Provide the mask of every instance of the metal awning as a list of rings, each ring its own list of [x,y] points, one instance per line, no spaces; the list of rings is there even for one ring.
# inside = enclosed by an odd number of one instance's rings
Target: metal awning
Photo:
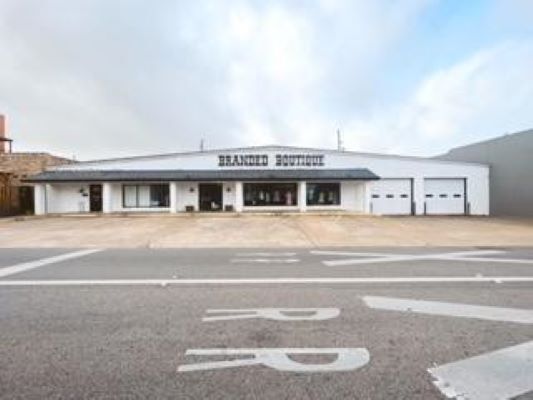
[[[371,171],[365,168],[357,168],[353,169],[254,169],[248,170],[242,169],[234,170],[111,170],[107,171],[97,170],[62,170],[46,171],[28,178],[24,181],[33,183],[48,182],[91,182],[114,181],[154,181],[158,182],[181,181],[283,181],[306,180],[325,180],[329,181],[350,180],[376,180],[380,178]]]

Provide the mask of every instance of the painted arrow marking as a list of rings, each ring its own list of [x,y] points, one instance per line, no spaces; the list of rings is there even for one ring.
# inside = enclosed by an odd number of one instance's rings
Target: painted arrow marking
[[[478,319],[494,321],[510,322],[528,324],[533,324],[533,310],[523,309],[482,306],[454,303],[427,301],[423,301],[408,299],[369,296],[364,296],[362,299],[368,307],[375,309],[410,312],[424,314]]]
[[[434,384],[447,398],[456,398],[460,400],[494,400],[509,399],[533,391],[533,341],[517,345],[428,369],[429,373],[435,378]],[[454,317],[470,318],[495,321],[533,324],[533,310],[482,306],[464,304],[369,296],[364,296],[363,300],[368,308]]]

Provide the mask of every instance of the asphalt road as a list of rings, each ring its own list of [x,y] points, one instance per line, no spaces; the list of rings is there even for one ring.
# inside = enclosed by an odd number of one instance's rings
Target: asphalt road
[[[132,250],[0,249],[0,398],[5,399],[167,399],[445,399],[445,393],[475,399],[506,398],[533,399],[533,249],[471,248],[417,248],[285,249]]]

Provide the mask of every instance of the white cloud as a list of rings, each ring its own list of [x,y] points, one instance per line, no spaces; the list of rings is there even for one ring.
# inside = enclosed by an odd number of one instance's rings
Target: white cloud
[[[529,73],[532,69],[531,42],[510,41],[474,54],[461,62],[422,78],[407,98],[390,105],[399,94],[376,89],[383,85],[383,72],[396,48],[412,38],[413,28],[434,0],[415,0],[404,2],[353,0],[281,1],[238,0],[162,1],[153,6],[141,1],[80,0],[76,2],[25,0],[4,0],[0,13],[0,112],[7,112],[16,148],[53,151],[68,155],[74,153],[83,158],[195,149],[203,136],[210,148],[271,143],[334,147],[337,127],[342,129],[347,147],[368,150],[422,154],[443,151],[454,145],[477,139],[479,134],[496,134],[533,125],[530,113],[533,95]]]
[[[521,41],[519,42],[507,42],[491,48],[480,51],[457,64],[436,72],[423,80],[409,98],[405,99],[402,104],[385,110],[380,110],[379,114],[367,119],[356,119],[351,122],[350,127],[355,136],[352,143],[359,147],[363,142],[374,150],[424,154],[444,152],[449,148],[507,132],[530,128],[533,124],[533,82],[530,77],[533,69],[533,41]]]
[[[247,2],[236,2],[228,9],[216,9],[217,23],[208,34],[218,39],[212,45],[227,56],[228,73],[226,83],[227,102],[232,114],[236,116],[235,136],[240,136],[244,144],[279,143],[314,146],[331,146],[335,144],[336,128],[353,114],[360,105],[367,103],[372,91],[372,83],[379,79],[375,68],[387,55],[390,50],[409,30],[411,24],[429,3],[424,0],[397,5],[386,2],[346,1],[320,1],[316,4],[306,3],[306,7],[288,6],[286,2],[270,2],[254,6]]]
[[[0,12],[0,52],[3,56],[0,72],[0,109],[8,114],[17,148],[53,151],[85,157],[98,157],[196,148],[202,136],[210,147],[270,143],[334,146],[335,128],[358,108],[367,104],[374,83],[378,78],[375,67],[386,57],[388,52],[409,30],[411,24],[427,6],[427,0],[415,0],[403,3],[332,0],[302,2],[238,0],[224,2],[209,0],[194,2],[161,1],[154,5],[138,2],[110,2],[102,0],[82,0],[74,3],[52,0],[45,3],[35,0],[5,0]]]

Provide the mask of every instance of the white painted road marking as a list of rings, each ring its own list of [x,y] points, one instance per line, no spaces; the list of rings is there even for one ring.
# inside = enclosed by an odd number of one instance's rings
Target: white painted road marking
[[[391,254],[380,256],[375,256],[375,258],[370,258],[360,259],[362,258],[327,261],[323,261],[324,265],[332,266],[349,265],[392,262],[410,261],[429,260],[464,260],[464,257],[469,256],[492,255],[505,253],[503,251],[495,250],[482,250],[478,251],[469,251],[453,252],[434,254]],[[357,253],[357,257],[364,257],[362,253]]]
[[[230,260],[231,263],[246,263],[269,264],[291,264],[300,262],[300,259],[294,257],[298,254],[295,252],[242,252],[236,254],[236,258]]]
[[[317,321],[326,320],[338,317],[341,311],[337,308],[256,308],[254,309],[207,309],[206,314],[231,314],[229,315],[221,315],[204,317],[202,321],[206,322],[235,320],[259,318],[280,321]]]
[[[296,263],[300,262],[300,259],[290,258],[284,259],[262,258],[241,258],[239,259],[231,259],[232,264],[233,263],[251,263],[274,264],[287,264]]]
[[[19,264],[3,268],[0,268],[0,278],[23,272],[37,268],[42,266],[51,264],[63,261],[81,257],[98,252],[104,251],[101,249],[90,249],[88,250],[83,250],[46,258],[24,263]]]
[[[380,253],[372,252],[361,252],[339,251],[329,251],[315,250],[311,250],[310,253],[314,255],[340,256],[361,257],[384,257],[399,256],[403,254]]]
[[[432,376],[436,379],[434,383],[444,395],[450,398],[477,400],[493,400],[510,399],[529,392],[533,390],[533,340],[519,345],[506,348],[474,357],[428,369]]]
[[[334,372],[355,370],[367,364],[370,360],[370,356],[366,348],[257,348],[255,349],[191,349],[186,351],[186,355],[205,356],[233,356],[237,355],[242,356],[253,356],[253,358],[240,359],[224,361],[217,361],[183,365],[178,367],[178,372],[182,372],[199,371],[257,365],[263,365],[279,371],[296,372]],[[337,355],[336,360],[330,363],[320,364],[309,364],[297,362],[290,359],[288,355]]]
[[[479,251],[469,251],[453,252],[433,254],[395,254],[366,252],[326,251],[311,251],[311,254],[318,255],[345,256],[359,258],[352,258],[336,260],[327,260],[322,263],[328,266],[338,266],[381,263],[410,261],[429,260],[462,261],[475,262],[523,264],[533,264],[533,260],[529,259],[519,259],[479,257],[506,253],[505,251],[493,250],[481,250]]]
[[[533,282],[533,276],[475,276],[455,277],[451,276],[449,277],[413,277],[361,278],[266,278],[196,279],[128,279],[62,280],[0,280],[0,286],[73,286],[108,285],[112,286],[129,285],[206,285],[230,285],[253,284],[381,284],[385,283],[389,284],[420,283],[518,283]]]
[[[533,264],[533,260],[529,259],[515,259],[499,258],[477,257],[467,257],[463,258],[455,257],[456,258],[451,258],[451,260],[455,260],[475,262],[501,263],[524,264]]]
[[[237,253],[236,256],[239,257],[291,257],[296,256],[297,253],[293,252],[251,252],[247,253]]]
[[[523,309],[494,307],[490,306],[481,306],[465,304],[430,301],[422,301],[409,299],[369,296],[365,296],[362,298],[368,307],[375,309],[410,312],[433,315],[469,318],[495,321],[510,322],[528,324],[533,324],[533,310]]]
[[[533,341],[523,344],[436,367],[428,370],[436,379],[435,384],[443,394],[450,398],[475,400],[510,399],[533,390]],[[533,310],[471,305],[465,304],[370,296],[364,296],[363,300],[369,308],[377,309],[419,313],[433,315],[479,319],[493,321],[533,324]]]

